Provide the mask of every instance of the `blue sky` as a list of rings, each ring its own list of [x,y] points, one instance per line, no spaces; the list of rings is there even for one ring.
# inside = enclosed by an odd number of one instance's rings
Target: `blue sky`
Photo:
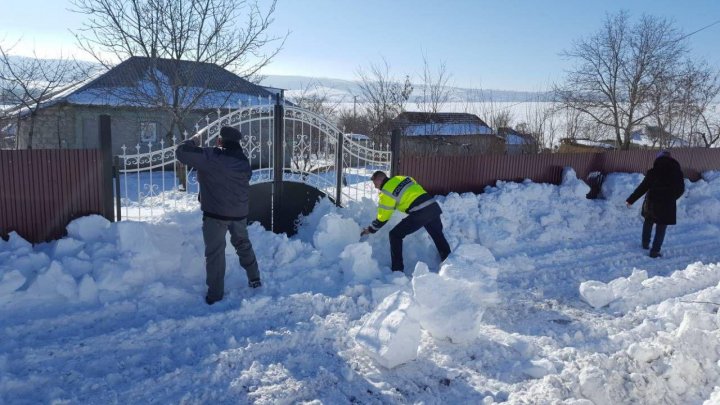
[[[358,69],[387,59],[393,74],[399,77],[408,74],[415,79],[422,72],[423,54],[433,68],[445,63],[455,85],[491,89],[522,90],[543,90],[562,78],[569,65],[559,54],[570,47],[574,40],[593,33],[601,26],[606,14],[625,9],[635,18],[645,13],[673,20],[679,29],[689,33],[720,20],[720,0],[634,0],[626,1],[536,0],[473,1],[375,0],[279,0],[272,30],[276,35],[291,31],[283,50],[263,73],[356,79]],[[24,55],[34,48],[44,55],[63,51],[65,55],[75,53],[74,40],[67,30],[79,27],[84,16],[68,12],[69,2],[56,0],[33,1],[32,11],[26,2],[1,0],[0,39],[7,43],[22,36],[25,42],[17,49]],[[720,23],[689,37],[695,57],[704,59],[715,66],[720,66]],[[269,0],[261,0],[261,5],[269,4]]]

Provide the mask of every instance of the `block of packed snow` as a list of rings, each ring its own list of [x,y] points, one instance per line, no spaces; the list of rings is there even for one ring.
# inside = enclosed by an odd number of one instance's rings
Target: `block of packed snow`
[[[70,237],[84,241],[89,241],[99,239],[110,227],[111,223],[105,218],[99,215],[90,215],[73,220],[66,228]]]
[[[20,235],[13,231],[9,233],[9,237],[7,241],[5,241],[0,237],[0,252],[11,252],[17,256],[29,254],[32,250],[32,244],[24,239]]]
[[[414,295],[419,305],[419,321],[423,328],[429,332],[435,339],[447,339],[457,343],[468,342],[477,337],[481,318],[485,309],[473,303],[471,297],[474,292],[473,284],[466,281],[446,278],[434,273],[429,273],[418,276],[414,276],[412,280]]]
[[[608,173],[605,178],[602,185],[602,194],[606,200],[610,201],[612,205],[622,207],[628,197],[643,179],[645,175],[638,173]],[[643,197],[635,203],[636,208],[642,206]]]
[[[25,283],[26,279],[18,270],[10,270],[12,271],[5,272],[0,275],[0,296],[6,295],[11,293],[15,291],[19,288]]]
[[[392,274],[386,276],[384,281],[377,281],[370,284],[370,286],[372,293],[372,297],[375,303],[380,303],[387,297],[392,294],[399,291],[405,291],[412,292],[410,281],[402,272],[392,272]],[[425,263],[419,262],[418,264],[423,264]]]
[[[634,268],[632,273],[628,278],[620,277],[609,282],[608,284],[611,288],[615,297],[616,298],[621,299],[627,296],[633,296],[639,293],[644,288],[642,282],[648,279],[647,271]]]
[[[647,271],[639,269],[633,269],[632,273],[628,278],[620,277],[611,281],[607,284],[597,281],[589,281],[581,283],[579,290],[582,299],[595,308],[603,307],[609,304],[627,297],[641,295],[644,289],[643,282],[648,279]]]
[[[357,282],[365,282],[376,278],[381,275],[379,267],[372,254],[372,247],[366,242],[361,242],[357,243],[352,243],[346,246],[340,255],[340,264],[346,280]]]
[[[77,297],[77,284],[72,276],[63,272],[62,265],[57,261],[52,261],[47,270],[38,275],[36,279],[30,286],[27,291],[28,295],[36,299],[51,299],[57,297],[58,295],[66,298],[72,300]]]
[[[92,302],[97,301],[98,297],[98,289],[97,285],[92,277],[86,274],[82,279],[79,284],[78,291],[78,297],[81,302]]]
[[[117,249],[122,253],[131,253],[130,258],[131,267],[122,276],[123,282],[132,285],[138,285],[155,279],[159,277],[176,275],[178,269],[182,267],[182,254],[184,235],[178,231],[176,227],[170,224],[155,224],[124,222],[116,223],[117,237]],[[226,247],[226,254],[235,254],[232,246],[227,242]],[[95,278],[99,283],[101,278],[97,277]]]
[[[484,246],[469,244],[459,246],[444,263],[438,274],[426,272],[417,266],[412,281],[414,297],[418,304],[418,315],[421,326],[437,339],[446,339],[458,343],[467,343],[478,336],[483,314],[488,307],[496,304],[498,300],[496,283],[497,271],[494,257]]]
[[[546,359],[532,359],[528,365],[526,365],[523,371],[524,373],[532,378],[536,378],[536,379],[544,377],[545,375],[557,373],[557,371],[554,365],[550,360]]]
[[[585,182],[577,178],[576,172],[570,167],[564,167],[562,175],[562,181],[559,190],[560,195],[564,197],[574,197],[580,199],[584,199],[591,189]]]
[[[440,275],[450,278],[461,279],[482,284],[482,287],[489,287],[490,292],[496,293],[496,281],[498,272],[496,260],[490,251],[484,246],[477,244],[460,244],[443,263],[439,272]]]
[[[578,376],[578,380],[581,394],[588,399],[594,404],[601,405],[610,405],[614,403],[610,398],[608,391],[609,388],[607,382],[606,372],[607,371],[595,366],[590,366],[582,369]]]
[[[139,222],[131,222],[123,221],[116,224],[117,247],[120,252],[125,252],[138,253],[152,246],[152,241],[146,229],[147,224]]]
[[[605,306],[616,299],[612,289],[609,285],[599,281],[591,280],[580,284],[579,291],[581,298],[590,305],[595,308],[600,308]]]
[[[67,256],[73,256],[77,254],[84,246],[84,242],[78,240],[71,237],[67,237],[56,241],[53,252],[53,256],[56,258],[61,258]]]
[[[637,361],[641,363],[648,363],[658,358],[663,355],[663,349],[660,347],[654,344],[646,342],[635,342],[630,345],[627,350],[628,355],[629,355]]]
[[[84,260],[74,256],[67,256],[60,259],[60,260],[66,272],[74,277],[78,279],[86,274],[90,273],[93,269],[92,261]]]
[[[399,291],[387,297],[369,316],[354,339],[366,353],[381,365],[387,368],[391,368],[416,359],[421,337],[421,327],[414,314],[415,306],[412,295],[404,291]]]
[[[344,218],[334,213],[330,213],[321,218],[316,231],[313,236],[313,245],[327,257],[337,257],[348,245],[359,241],[361,229],[357,223],[351,218]]]
[[[708,172],[703,172],[701,175],[702,179],[707,182],[712,182],[718,179],[720,179],[720,171],[706,171]]]

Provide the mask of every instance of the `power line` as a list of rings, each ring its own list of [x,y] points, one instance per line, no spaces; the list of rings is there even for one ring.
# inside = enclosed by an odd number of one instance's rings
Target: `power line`
[[[717,24],[720,24],[720,20],[718,20],[710,24],[695,31],[685,35],[677,39],[676,41],[679,41],[691,36],[704,30],[713,26]]]

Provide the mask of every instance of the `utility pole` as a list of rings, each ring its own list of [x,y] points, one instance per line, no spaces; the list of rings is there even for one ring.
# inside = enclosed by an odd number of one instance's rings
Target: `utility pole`
[[[357,118],[356,109],[357,99],[357,95],[354,96],[353,109],[353,117],[352,132],[354,133],[356,132]]]

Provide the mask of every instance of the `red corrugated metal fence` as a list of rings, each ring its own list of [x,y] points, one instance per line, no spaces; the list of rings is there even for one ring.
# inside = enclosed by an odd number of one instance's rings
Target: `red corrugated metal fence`
[[[494,186],[497,180],[518,181],[529,179],[534,182],[560,184],[564,167],[572,167],[580,179],[585,179],[591,171],[600,171],[604,173],[621,172],[634,172],[645,173],[651,166],[658,151],[644,150],[601,152],[597,153],[512,155],[435,156],[425,157],[414,157],[400,156],[398,174],[412,176],[432,194],[446,194],[452,192],[471,192],[480,193],[487,185]],[[678,160],[682,167],[686,177],[693,181],[699,179],[702,172],[710,170],[720,170],[720,149],[695,148],[671,149],[672,156]]]
[[[104,192],[102,150],[0,150],[0,235],[5,239],[12,230],[27,240],[34,243],[56,239],[64,235],[66,226],[72,219],[91,214],[104,214]]]

